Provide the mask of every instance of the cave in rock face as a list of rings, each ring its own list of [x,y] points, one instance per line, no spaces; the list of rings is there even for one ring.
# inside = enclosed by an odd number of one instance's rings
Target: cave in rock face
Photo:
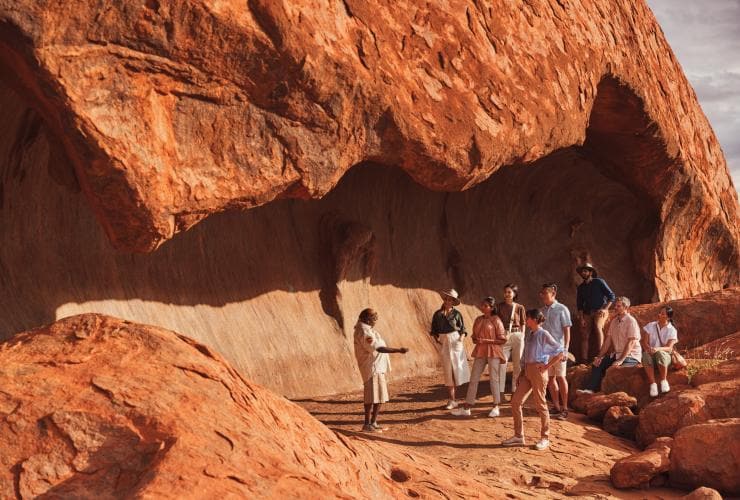
[[[114,251],[76,186],[74,174],[40,117],[6,85],[0,96],[6,115],[0,147],[2,189],[1,246],[0,337],[82,311],[95,311],[182,331],[216,348],[249,378],[292,397],[324,394],[358,387],[351,337],[358,311],[370,305],[380,311],[379,327],[391,345],[408,345],[413,352],[395,361],[394,370],[400,376],[428,373],[435,369],[435,349],[426,334],[430,317],[439,302],[435,290],[454,286],[462,293],[464,317],[472,324],[478,299],[491,293],[500,299],[504,283],[518,282],[525,305],[538,305],[537,290],[544,281],[560,284],[560,300],[573,306],[577,263],[592,260],[617,292],[642,303],[656,299],[655,274],[656,236],[661,229],[653,193],[629,175],[631,148],[611,148],[610,134],[589,129],[585,145],[561,149],[533,163],[503,167],[480,185],[462,192],[433,192],[418,185],[399,168],[370,163],[357,164],[322,200],[281,200],[244,212],[228,212],[214,216],[147,255]],[[660,149],[640,151],[658,163],[667,161]],[[599,128],[601,104],[597,98],[591,127]],[[628,125],[640,118],[632,116],[622,121]]]

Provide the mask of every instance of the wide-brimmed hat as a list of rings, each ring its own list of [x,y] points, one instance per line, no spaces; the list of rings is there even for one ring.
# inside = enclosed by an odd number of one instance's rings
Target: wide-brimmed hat
[[[459,305],[460,303],[458,292],[454,289],[450,289],[446,290],[443,290],[439,292],[440,296],[444,299],[446,297],[451,297],[453,300],[453,304],[455,305]]]
[[[595,267],[590,263],[586,263],[576,268],[578,273],[579,273],[584,269],[586,269],[591,270],[592,274],[593,277],[597,277],[597,271]]]

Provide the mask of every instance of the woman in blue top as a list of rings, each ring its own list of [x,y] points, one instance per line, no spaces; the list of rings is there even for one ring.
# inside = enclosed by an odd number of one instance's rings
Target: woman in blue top
[[[535,397],[535,407],[541,419],[541,439],[535,445],[536,450],[545,450],[549,445],[549,427],[550,419],[546,399],[546,389],[548,381],[548,368],[561,360],[563,356],[564,347],[540,326],[545,320],[543,313],[537,309],[531,309],[526,312],[526,325],[530,331],[526,334],[524,342],[524,353],[522,358],[523,370],[519,377],[516,391],[512,397],[512,413],[514,421],[515,433],[513,437],[501,442],[505,446],[520,446],[526,444],[523,432],[523,424],[522,405],[532,392]]]

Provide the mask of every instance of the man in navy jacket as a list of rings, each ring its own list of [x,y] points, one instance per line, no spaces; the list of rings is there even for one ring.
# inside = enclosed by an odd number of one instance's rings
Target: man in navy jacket
[[[589,340],[594,332],[598,340],[597,350],[601,349],[604,339],[604,327],[609,315],[609,309],[615,300],[615,295],[605,281],[599,277],[596,269],[589,262],[576,269],[584,281],[577,288],[577,301],[578,318],[581,329],[581,360],[589,360]]]

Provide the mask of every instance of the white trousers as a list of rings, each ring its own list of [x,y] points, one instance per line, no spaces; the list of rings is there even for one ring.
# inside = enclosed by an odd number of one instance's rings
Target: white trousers
[[[512,395],[516,391],[517,381],[522,369],[521,364],[521,360],[524,348],[524,332],[512,332],[508,337],[507,341],[503,346],[503,352],[507,362],[511,358],[513,365],[513,370],[511,388]],[[499,386],[501,391],[504,392],[507,369],[507,363],[502,363],[499,367]]]
[[[489,358],[475,358],[473,365],[472,371],[467,393],[466,403],[471,406],[475,403],[479,382],[487,363],[489,366],[489,380],[491,392],[496,406],[500,403],[499,375],[498,375],[501,362],[500,358],[494,357]]]
[[[447,387],[461,385],[470,381],[470,369],[468,363],[463,341],[461,339],[459,332],[450,332],[452,333],[439,335],[441,343],[439,347],[439,352],[445,384]]]

